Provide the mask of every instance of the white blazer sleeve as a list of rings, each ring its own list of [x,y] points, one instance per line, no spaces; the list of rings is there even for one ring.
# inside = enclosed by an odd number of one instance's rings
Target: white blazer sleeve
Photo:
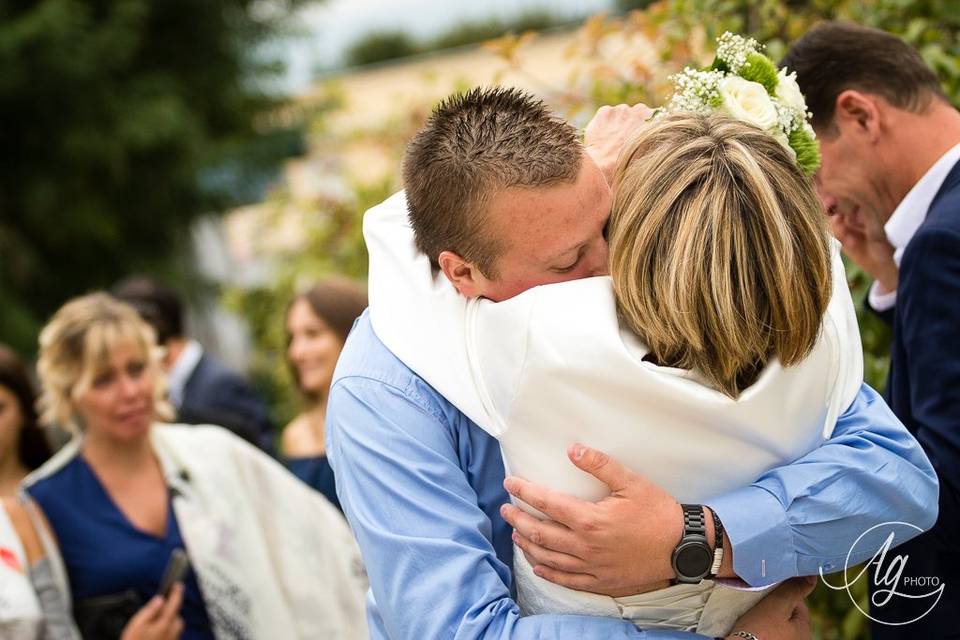
[[[823,435],[826,440],[830,438],[838,418],[852,404],[862,386],[864,365],[862,345],[856,313],[847,281],[845,267],[841,257],[839,242],[831,239],[831,246],[833,293],[824,318],[823,329],[831,350],[834,378]]]

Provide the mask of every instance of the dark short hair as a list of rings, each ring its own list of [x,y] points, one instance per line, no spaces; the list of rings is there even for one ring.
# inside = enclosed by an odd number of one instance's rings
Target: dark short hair
[[[488,277],[495,276],[495,261],[503,249],[485,227],[487,204],[498,191],[514,187],[542,187],[575,180],[580,170],[583,151],[575,129],[556,115],[541,101],[517,88],[479,88],[447,98],[435,109],[424,127],[408,146],[403,163],[403,178],[410,220],[414,230],[417,247],[436,264],[442,251],[453,251],[474,264]]]
[[[18,456],[21,463],[30,470],[36,469],[52,455],[51,447],[39,425],[36,404],[37,396],[34,386],[22,361],[13,350],[0,343],[0,386],[6,387],[13,395],[18,403],[23,422],[19,435]]]
[[[110,293],[116,298],[134,307],[140,315],[156,331],[158,344],[163,345],[171,338],[183,336],[183,303],[176,291],[156,280],[145,276],[131,276],[121,281],[112,287]]]
[[[812,115],[812,123],[815,128],[828,131],[832,129],[836,100],[843,91],[851,89],[877,94],[895,107],[913,112],[923,112],[934,98],[947,99],[934,72],[929,68],[916,50],[898,37],[883,31],[849,22],[831,21],[819,24],[793,44],[780,64],[797,74],[797,81]]]

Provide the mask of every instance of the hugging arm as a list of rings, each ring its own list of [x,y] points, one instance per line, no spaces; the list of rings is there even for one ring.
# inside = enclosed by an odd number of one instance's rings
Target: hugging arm
[[[927,530],[936,522],[938,487],[936,476],[923,450],[876,392],[864,383],[850,408],[840,417],[831,438],[815,450],[787,465],[768,471],[750,486],[709,501],[724,523],[733,548],[733,564],[736,574],[751,585],[769,584],[796,575],[816,575],[821,569],[826,573],[842,569],[848,553],[858,537],[876,524],[901,520]],[[879,545],[859,544],[850,559],[850,565],[867,560]]]
[[[625,620],[571,615],[522,616],[510,593],[511,569],[498,559],[492,540],[496,526],[479,505],[479,498],[460,462],[468,437],[450,424],[451,416],[437,411],[412,388],[399,388],[366,378],[354,377],[339,380],[332,389],[328,414],[328,452],[337,477],[338,494],[360,546],[370,581],[373,598],[368,614],[372,637],[387,637],[397,640],[432,639],[549,638],[677,640],[703,638],[690,633],[640,630]]]
[[[874,390],[863,384],[852,405],[840,417],[830,439],[813,451],[787,465],[769,470],[751,485],[706,501],[723,521],[732,555],[732,571],[722,575],[735,575],[753,586],[768,585],[791,577],[840,570],[852,545],[860,535],[878,523],[903,520],[926,530],[936,521],[938,485],[932,466],[920,446]],[[653,585],[670,578],[669,557],[680,536],[679,508],[673,498],[641,476],[631,472],[604,455],[591,450],[578,465],[608,484],[614,493],[599,502],[574,506],[582,514],[576,519],[563,519],[573,500],[519,479],[507,479],[509,492],[539,508],[561,525],[527,519],[516,507],[506,507],[505,516],[522,537],[520,544],[544,578],[567,586],[600,593],[616,592],[630,585]],[[850,559],[851,564],[866,560],[879,545],[862,544]],[[653,517],[638,517],[638,513],[657,514]],[[551,558],[562,558],[562,564],[552,562]]]

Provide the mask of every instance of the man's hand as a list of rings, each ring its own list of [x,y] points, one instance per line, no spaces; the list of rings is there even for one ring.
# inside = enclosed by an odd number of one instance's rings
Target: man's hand
[[[749,632],[761,640],[809,640],[811,636],[810,616],[804,601],[816,584],[816,578],[794,578],[783,583],[766,596],[735,623],[732,633],[739,631]],[[728,640],[733,640],[733,636],[727,636]]]
[[[608,485],[612,494],[597,503],[580,500],[539,486],[517,477],[509,477],[503,482],[508,492],[549,517],[553,522],[542,521],[508,503],[501,508],[502,515],[515,529],[514,540],[524,553],[537,575],[557,584],[575,589],[615,596],[633,594],[665,586],[674,576],[670,561],[672,552],[682,536],[683,518],[680,504],[663,489],[611,459],[607,454],[576,444],[568,448],[568,456],[575,465]]]
[[[837,201],[829,197],[821,197],[827,209],[828,223],[832,233],[841,243],[845,254],[857,265],[877,281],[880,293],[889,293],[896,290],[898,281],[898,268],[893,258],[894,248],[887,239],[883,226],[870,215],[857,208],[850,210],[843,210]]]
[[[640,130],[646,126],[653,113],[652,109],[642,104],[630,106],[623,104],[612,107],[608,106],[601,107],[586,127],[584,134],[584,143],[587,151],[606,177],[608,184],[612,182],[619,155],[626,142]]]

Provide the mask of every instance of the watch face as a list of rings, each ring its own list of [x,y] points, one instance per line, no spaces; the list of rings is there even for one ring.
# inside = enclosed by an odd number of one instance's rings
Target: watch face
[[[708,574],[713,561],[713,555],[708,545],[704,542],[691,541],[682,544],[676,551],[674,568],[679,577],[700,578]]]

